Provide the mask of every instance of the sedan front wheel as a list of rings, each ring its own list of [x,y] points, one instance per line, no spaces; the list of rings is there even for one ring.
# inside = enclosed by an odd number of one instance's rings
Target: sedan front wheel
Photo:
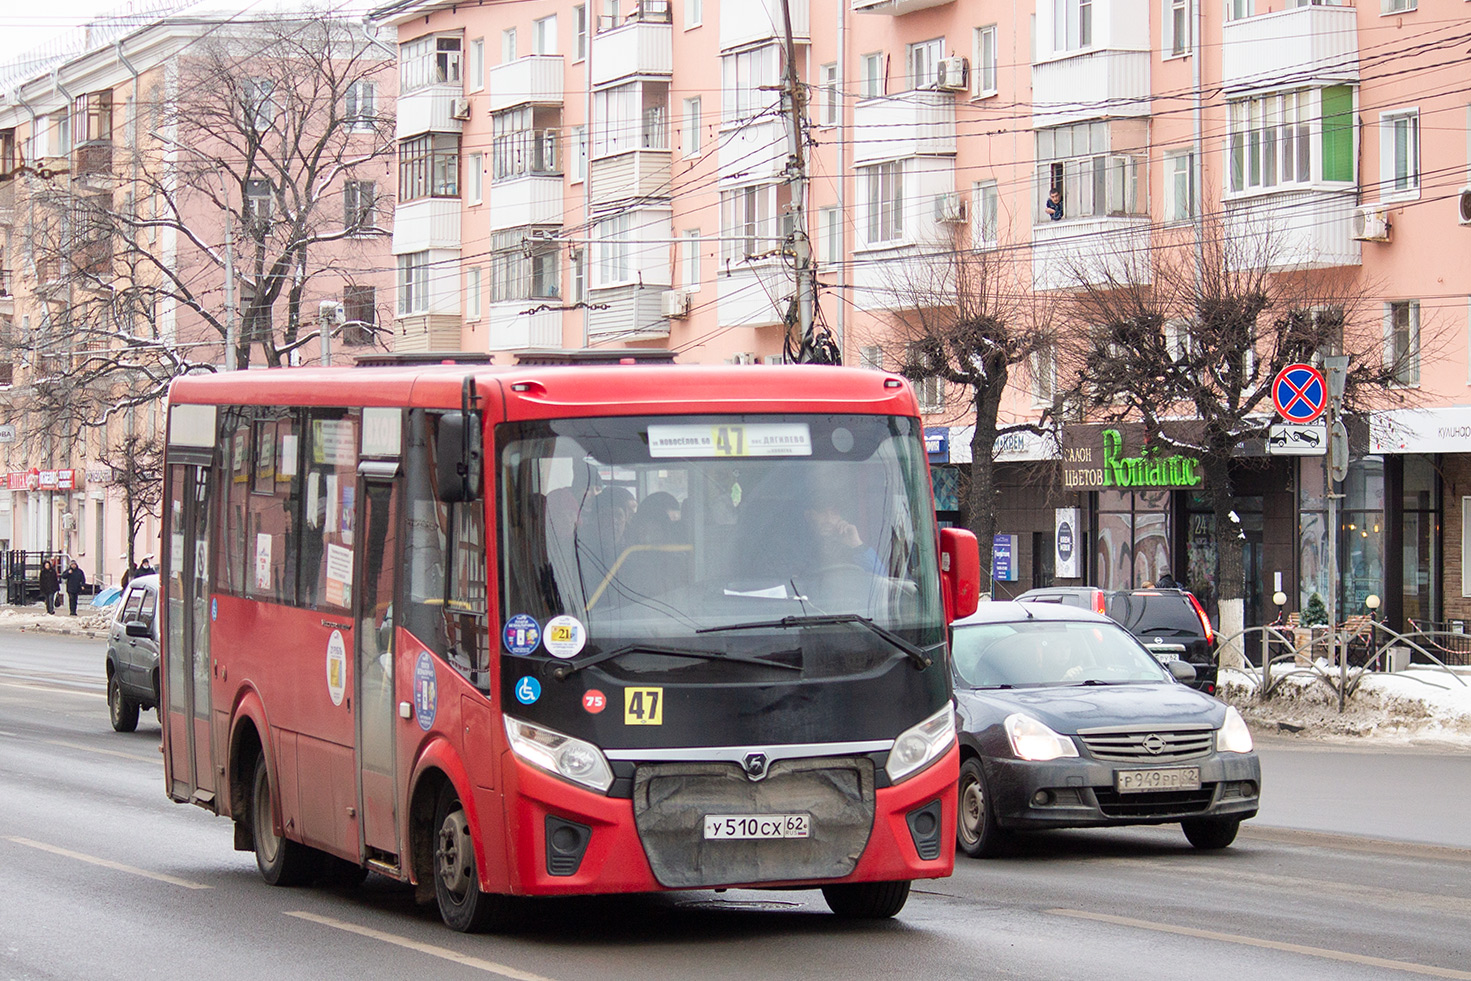
[[[997,826],[992,803],[981,764],[978,759],[972,758],[962,763],[958,785],[957,846],[966,854],[974,858],[992,857],[1000,851],[1007,837],[1007,833]]]

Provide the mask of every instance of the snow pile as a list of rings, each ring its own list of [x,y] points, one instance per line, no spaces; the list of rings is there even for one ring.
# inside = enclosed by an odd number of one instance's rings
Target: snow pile
[[[72,617],[63,606],[54,614],[47,614],[43,606],[0,607],[0,628],[57,632],[91,632],[104,633],[109,627],[117,606],[98,609],[90,606],[90,597],[85,597],[78,603],[78,616]]]
[[[1348,700],[1344,711],[1340,714],[1336,670],[1325,667],[1330,679],[1306,671],[1286,676],[1265,701],[1259,696],[1261,676],[1236,670],[1221,670],[1219,697],[1238,708],[1257,733],[1291,733],[1306,737],[1372,737],[1377,741],[1431,741],[1450,742],[1471,747],[1471,672],[1461,668],[1455,675],[1439,668],[1416,666],[1400,673],[1368,673]]]

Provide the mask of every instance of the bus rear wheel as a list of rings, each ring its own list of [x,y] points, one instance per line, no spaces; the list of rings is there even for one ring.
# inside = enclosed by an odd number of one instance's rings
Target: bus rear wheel
[[[252,838],[258,868],[264,880],[273,886],[293,886],[309,881],[318,871],[317,861],[318,853],[306,846],[276,834],[270,779],[266,760],[263,754],[257,758],[253,781],[250,811]]]
[[[504,899],[480,890],[473,840],[464,808],[452,786],[447,782],[440,794],[436,810],[433,870],[436,900],[443,920],[450,928],[460,932],[474,933],[486,931],[499,916]]]
[[[881,919],[894,917],[906,904],[911,885],[910,881],[889,881],[840,884],[822,887],[822,892],[825,900],[833,913],[846,918],[863,919]]]

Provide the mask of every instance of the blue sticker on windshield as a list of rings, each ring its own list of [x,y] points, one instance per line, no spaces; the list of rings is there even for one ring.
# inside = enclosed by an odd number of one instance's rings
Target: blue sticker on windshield
[[[515,685],[515,696],[520,703],[530,705],[539,699],[541,692],[541,685],[534,677],[524,676]]]
[[[434,661],[429,651],[421,651],[416,663],[414,675],[414,688],[415,710],[421,730],[428,731],[433,725],[437,711],[437,684]]]
[[[525,656],[532,654],[539,645],[541,638],[540,627],[534,618],[525,614],[516,614],[507,621],[503,630],[503,641],[507,650],[514,655]]]

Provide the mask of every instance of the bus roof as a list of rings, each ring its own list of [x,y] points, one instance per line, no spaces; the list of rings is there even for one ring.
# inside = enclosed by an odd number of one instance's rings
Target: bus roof
[[[464,380],[472,376],[484,411],[493,419],[555,418],[582,415],[632,415],[722,411],[777,412],[853,412],[914,416],[919,410],[910,387],[898,375],[879,371],[806,365],[760,366],[693,365],[499,366],[453,364],[370,367],[260,369],[184,376],[175,380],[170,389],[171,403],[319,406],[389,406],[459,408]]]

